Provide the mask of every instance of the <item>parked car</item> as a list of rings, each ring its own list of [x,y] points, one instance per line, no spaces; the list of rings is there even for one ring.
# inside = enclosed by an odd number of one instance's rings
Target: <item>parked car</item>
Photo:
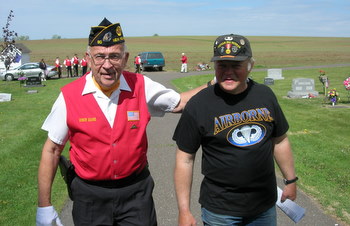
[[[0,80],[5,80],[10,81],[18,79],[20,77],[24,77],[22,76],[28,77],[32,77],[39,76],[39,77],[43,74],[42,69],[39,68],[39,64],[40,63],[37,62],[33,63],[26,63],[18,67],[4,72],[0,74]],[[51,66],[47,65],[47,67],[48,73],[46,77],[47,79],[57,75],[58,73],[56,67]]]
[[[164,66],[165,66],[165,60],[162,53],[160,52],[142,52],[138,55],[140,55],[141,61],[141,69],[144,70],[153,69],[157,69],[160,71],[162,71]]]

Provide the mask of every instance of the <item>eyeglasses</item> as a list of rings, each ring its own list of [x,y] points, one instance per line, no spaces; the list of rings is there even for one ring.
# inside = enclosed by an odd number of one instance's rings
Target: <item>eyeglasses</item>
[[[120,63],[120,62],[123,58],[123,54],[112,54],[108,56],[106,56],[102,54],[98,54],[93,56],[89,54],[89,55],[93,60],[94,64],[98,66],[104,64],[107,58],[111,64],[116,65]]]

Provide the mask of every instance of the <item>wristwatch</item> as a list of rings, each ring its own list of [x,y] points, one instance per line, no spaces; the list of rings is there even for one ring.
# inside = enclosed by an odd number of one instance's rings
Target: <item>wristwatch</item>
[[[283,180],[284,184],[287,185],[293,183],[295,183],[298,179],[298,177],[294,177],[296,178],[290,180],[284,179]]]

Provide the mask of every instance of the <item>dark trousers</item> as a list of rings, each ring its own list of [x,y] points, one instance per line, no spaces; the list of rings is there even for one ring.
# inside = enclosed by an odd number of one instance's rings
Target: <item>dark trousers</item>
[[[58,77],[61,78],[61,74],[62,74],[60,65],[58,68],[57,66]]]
[[[141,69],[140,64],[136,64],[136,68],[135,73],[140,73],[141,71]]]
[[[74,76],[77,77],[78,75],[78,64],[75,64],[74,67]]]
[[[72,77],[72,67],[71,66],[67,66],[67,77]]]
[[[123,187],[114,188],[97,186],[86,182],[78,177],[74,179],[71,186],[74,198],[72,214],[74,223],[77,226],[110,225],[133,226],[153,226],[157,225],[156,214],[152,194],[154,186],[153,178],[150,175],[145,178],[133,184]]]
[[[82,76],[86,74],[87,70],[87,66],[83,66],[82,69]]]

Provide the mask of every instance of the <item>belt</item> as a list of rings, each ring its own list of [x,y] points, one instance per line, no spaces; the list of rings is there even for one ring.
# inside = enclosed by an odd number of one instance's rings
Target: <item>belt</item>
[[[82,181],[88,184],[101,187],[108,188],[120,188],[124,187],[129,186],[138,182],[146,178],[150,175],[150,172],[147,165],[141,172],[134,173],[127,177],[121,179],[115,180],[106,180],[96,181],[86,180],[79,177]]]

